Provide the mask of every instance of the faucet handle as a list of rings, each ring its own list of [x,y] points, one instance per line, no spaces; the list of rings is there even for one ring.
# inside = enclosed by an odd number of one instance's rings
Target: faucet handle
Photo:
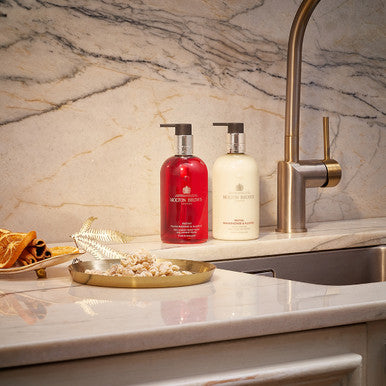
[[[330,150],[329,131],[329,117],[323,117],[323,128],[324,148],[324,160],[326,160],[330,159]]]
[[[342,170],[340,164],[335,160],[330,158],[330,151],[329,128],[329,117],[323,117],[323,126],[324,148],[324,156],[323,163],[325,164],[327,171],[327,179],[325,183],[322,187],[331,187],[336,186],[339,182],[341,178]]]

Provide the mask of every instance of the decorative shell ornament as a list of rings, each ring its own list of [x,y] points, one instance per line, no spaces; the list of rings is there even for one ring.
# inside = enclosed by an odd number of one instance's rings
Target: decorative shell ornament
[[[134,238],[118,231],[101,229],[101,230],[91,228],[92,223],[98,218],[94,217],[90,217],[83,224],[78,233],[76,233],[71,236],[74,240],[78,248],[82,249],[88,252],[97,259],[123,259],[127,257],[126,253],[121,253],[104,244],[113,242],[118,243],[127,243]]]

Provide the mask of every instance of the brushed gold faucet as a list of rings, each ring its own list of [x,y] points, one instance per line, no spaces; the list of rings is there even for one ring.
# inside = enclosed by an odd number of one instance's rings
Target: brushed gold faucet
[[[299,124],[302,48],[304,33],[310,17],[320,0],[303,0],[297,12],[292,25],[289,37],[287,59],[286,109],[285,114],[285,138],[284,161],[279,161],[278,166],[277,195],[277,231],[289,233],[306,231],[305,220],[305,210],[306,188],[317,187],[329,187],[337,185],[341,178],[341,168],[337,161],[330,158],[329,132],[329,117],[323,117],[324,148],[324,160],[299,160]]]

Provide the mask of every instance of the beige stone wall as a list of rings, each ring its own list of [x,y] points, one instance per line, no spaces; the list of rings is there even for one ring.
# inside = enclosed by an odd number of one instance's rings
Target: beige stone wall
[[[159,170],[163,161],[175,151],[172,129],[159,128],[159,123],[188,122],[193,124],[195,154],[207,163],[211,184],[211,168],[215,159],[225,152],[225,129],[211,126],[213,122],[239,121],[245,123],[248,153],[255,157],[260,166],[261,225],[273,225],[276,221],[276,163],[283,158],[286,52],[289,30],[300,1],[280,0],[202,1],[198,0],[136,1],[7,1],[0,4],[0,227],[21,231],[34,229],[48,241],[66,241],[88,216],[97,216],[100,227],[117,229],[134,235],[157,234],[159,230]],[[304,42],[301,120],[301,158],[320,158],[322,154],[322,115],[330,116],[332,156],[342,164],[343,177],[339,186],[331,189],[311,189],[307,193],[307,218],[308,222],[386,216],[385,126],[385,6],[382,0],[322,0],[310,20]]]

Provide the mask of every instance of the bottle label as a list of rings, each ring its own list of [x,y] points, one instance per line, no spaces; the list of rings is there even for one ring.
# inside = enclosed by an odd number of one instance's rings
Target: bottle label
[[[253,194],[225,194],[224,196],[223,194],[223,199],[238,200],[243,200],[254,199],[255,197],[255,195]]]
[[[176,236],[180,238],[195,237],[202,228],[202,224],[197,224],[195,225],[190,222],[184,222],[184,223],[177,225],[171,225],[171,229],[175,232]]]
[[[179,203],[185,205],[190,205],[197,202],[201,202],[203,201],[202,197],[200,197],[196,194],[177,194],[174,196],[169,198],[170,203]]]
[[[238,234],[241,239],[245,234],[245,238],[252,237],[258,234],[258,191],[256,192],[257,186],[249,187],[238,181],[234,181],[232,185],[227,184],[228,189],[222,192],[222,194],[218,191],[212,191],[215,198],[213,208],[214,224],[213,228],[214,236],[219,236],[231,239]]]
[[[232,221],[223,221],[222,224],[227,227],[228,230],[233,233],[242,234],[246,234],[250,233],[250,226],[254,226],[255,222],[254,221],[250,221],[243,219],[235,219]]]
[[[173,196],[169,198],[170,203],[179,205],[184,206],[194,206],[195,203],[200,203],[204,200],[199,195],[191,192],[192,190],[190,186],[186,185],[182,188],[182,193],[178,193]],[[179,224],[171,224],[171,228],[175,233],[177,237],[183,239],[187,238],[194,237],[200,232],[202,228],[202,224],[194,224],[188,221],[186,221]]]
[[[207,170],[205,164],[199,159],[195,157],[172,157],[161,167],[161,238],[163,242],[191,243],[207,241],[208,236],[208,183]]]

